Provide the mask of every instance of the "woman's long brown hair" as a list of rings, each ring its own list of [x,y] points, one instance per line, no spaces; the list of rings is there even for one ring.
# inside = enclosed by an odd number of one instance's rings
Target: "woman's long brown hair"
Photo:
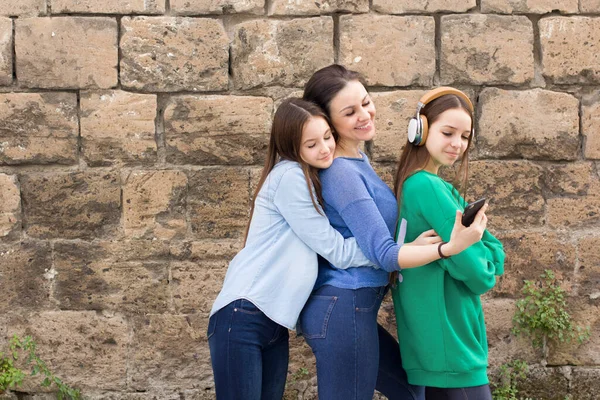
[[[322,117],[329,123],[329,119],[319,106],[311,102],[296,98],[290,98],[283,101],[277,110],[274,116],[264,167],[252,200],[250,218],[245,235],[244,246],[246,243],[252,218],[256,199],[267,177],[279,160],[289,160],[299,163],[303,171],[309,191],[313,205],[318,212],[322,214],[319,204],[323,204],[320,181],[317,168],[312,167],[302,160],[300,153],[303,129],[311,117]]]

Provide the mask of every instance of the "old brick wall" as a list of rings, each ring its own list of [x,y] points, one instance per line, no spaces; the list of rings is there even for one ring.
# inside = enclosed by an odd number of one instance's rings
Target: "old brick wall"
[[[252,191],[260,172],[273,111],[282,98],[298,94],[312,71],[336,61],[365,74],[378,111],[376,139],[365,147],[377,169],[388,182],[404,139],[405,125],[423,91],[436,85],[453,85],[466,91],[476,102],[478,137],[472,165],[470,199],[485,195],[491,200],[490,227],[504,242],[508,256],[505,275],[485,300],[492,369],[513,358],[524,358],[533,366],[525,393],[539,399],[600,398],[600,92],[600,2],[596,0],[454,0],[322,0],[18,0],[0,2],[0,348],[4,349],[12,334],[32,334],[53,371],[94,399],[210,399],[215,395],[206,340],[207,314],[218,292],[229,260],[240,248]],[[566,346],[553,350],[546,361],[526,341],[510,335],[511,319],[523,279],[535,279],[546,267],[560,272],[574,306],[574,318],[592,328],[592,339],[581,347]],[[287,397],[315,398],[314,360],[308,347],[294,338]],[[390,302],[383,306],[380,320],[394,330]],[[31,379],[21,390],[38,394],[44,391]]]

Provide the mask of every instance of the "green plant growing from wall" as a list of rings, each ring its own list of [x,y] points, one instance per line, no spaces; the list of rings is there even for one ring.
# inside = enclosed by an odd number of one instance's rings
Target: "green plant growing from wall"
[[[519,360],[514,360],[499,367],[500,382],[496,386],[492,394],[494,400],[521,400],[517,385],[519,380],[525,379],[528,371],[528,367],[525,361]],[[522,400],[532,400],[528,398]]]
[[[575,326],[567,309],[566,294],[565,290],[561,288],[557,276],[550,270],[546,270],[540,276],[540,282],[526,281],[522,292],[525,297],[517,301],[516,305],[517,309],[513,318],[513,331],[514,335],[523,334],[530,337],[534,346],[543,348],[544,357],[548,356],[548,343],[555,344],[569,342],[574,339],[582,343],[590,337],[590,328]]]
[[[0,352],[0,393],[20,386],[26,375],[22,370],[15,365],[24,355],[25,357],[22,361],[26,366],[31,366],[31,376],[35,376],[40,375],[44,378],[41,384],[42,387],[49,387],[54,384],[57,388],[57,400],[76,400],[83,399],[80,391],[69,386],[51,372],[46,364],[36,353],[36,343],[29,335],[22,339],[15,335],[10,342],[10,347],[11,355],[5,356]]]

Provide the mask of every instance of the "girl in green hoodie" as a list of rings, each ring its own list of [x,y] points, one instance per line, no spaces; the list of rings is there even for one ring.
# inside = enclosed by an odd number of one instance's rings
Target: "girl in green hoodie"
[[[494,287],[497,275],[503,274],[505,254],[501,243],[485,229],[487,219],[484,206],[483,212],[478,213],[473,223],[483,231],[481,240],[455,256],[450,243],[440,243],[438,250],[441,258],[422,267],[402,271],[402,283],[396,285],[392,292],[403,364],[411,384],[426,386],[426,400],[449,399],[492,400],[487,373],[487,340],[480,295]],[[458,190],[464,191],[467,181],[469,147],[473,138],[473,107],[468,97],[459,90],[442,87],[426,93],[419,101],[416,117],[410,121],[407,142],[400,159],[395,179],[395,191],[400,207],[400,219],[396,234],[398,240],[412,241],[424,230],[435,229],[445,242],[450,240],[457,212],[464,209],[466,203]],[[460,159],[454,186],[438,176],[439,168],[452,166]],[[397,277],[391,279],[397,283]]]

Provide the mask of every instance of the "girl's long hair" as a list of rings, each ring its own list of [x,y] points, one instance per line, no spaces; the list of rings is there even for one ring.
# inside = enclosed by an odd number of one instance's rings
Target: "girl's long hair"
[[[323,205],[321,190],[321,185],[318,173],[318,169],[309,165],[301,158],[300,153],[303,129],[311,117],[322,117],[330,124],[327,116],[317,104],[297,98],[290,98],[283,101],[277,110],[274,116],[264,167],[252,200],[250,218],[245,234],[244,245],[246,244],[248,234],[257,197],[268,176],[279,160],[289,160],[299,163],[303,171],[309,191],[313,205],[318,212],[322,214],[319,204]]]
[[[394,181],[394,192],[397,198],[399,210],[401,206],[402,196],[402,188],[406,179],[414,173],[425,168],[430,159],[430,155],[425,145],[421,146],[416,146],[412,144],[407,140],[397,165]],[[450,109],[462,109],[467,112],[471,119],[471,128],[473,128],[474,115],[469,105],[459,96],[453,94],[449,94],[440,97],[430,102],[420,111],[427,119],[429,127],[437,120],[442,113]],[[455,195],[457,196],[461,193],[465,195],[467,188],[469,156],[469,152],[473,138],[473,133],[469,137],[467,147],[457,168],[455,168],[455,176],[452,183],[456,191]]]

